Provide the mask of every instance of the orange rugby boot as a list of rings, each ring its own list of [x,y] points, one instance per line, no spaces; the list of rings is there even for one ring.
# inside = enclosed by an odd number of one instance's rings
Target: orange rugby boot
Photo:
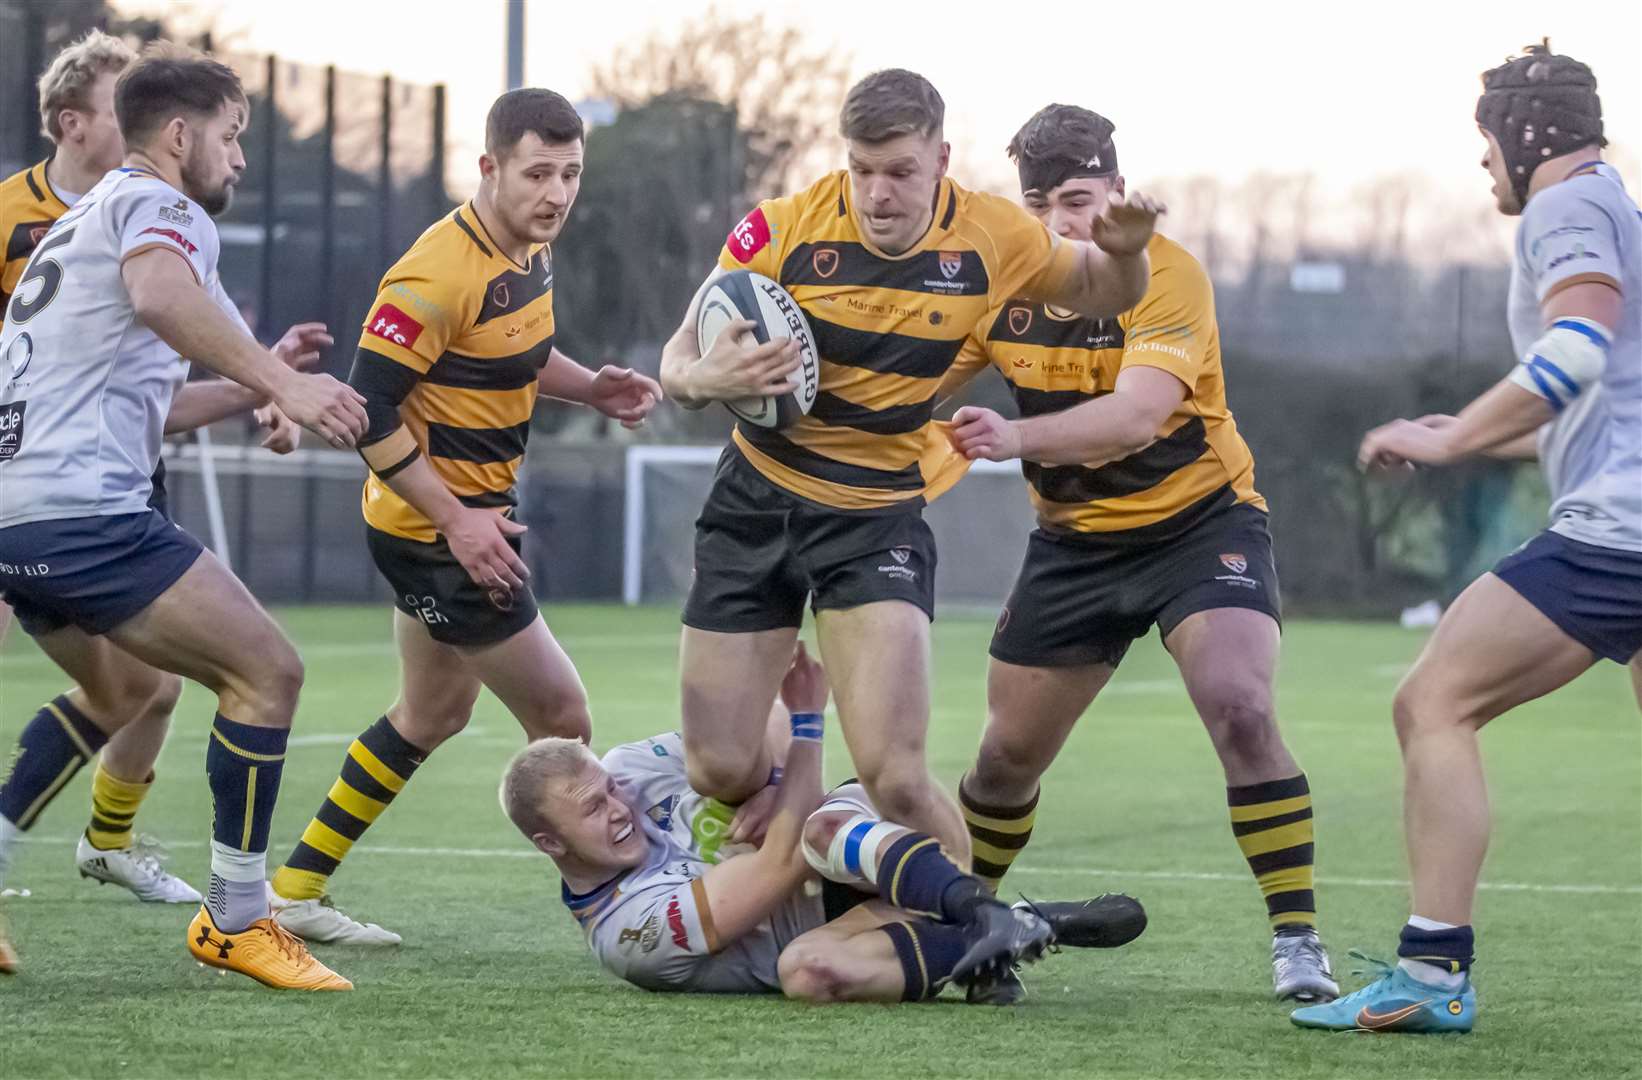
[[[190,952],[200,964],[243,974],[273,988],[308,990],[352,990],[353,984],[324,965],[309,952],[304,942],[279,925],[270,917],[257,920],[244,930],[234,933],[226,933],[217,929],[207,908],[202,906],[187,930],[187,943]]]

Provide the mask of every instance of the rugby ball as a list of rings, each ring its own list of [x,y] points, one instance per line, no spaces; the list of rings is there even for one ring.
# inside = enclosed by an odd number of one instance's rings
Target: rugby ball
[[[788,427],[810,411],[819,389],[819,359],[814,336],[802,309],[787,291],[768,277],[746,270],[734,270],[711,282],[698,309],[696,328],[700,352],[705,355],[726,325],[740,318],[754,323],[752,333],[760,344],[784,337],[797,341],[799,349],[798,385],[794,391],[779,395],[728,400],[724,404],[740,419],[761,428],[776,429]]]

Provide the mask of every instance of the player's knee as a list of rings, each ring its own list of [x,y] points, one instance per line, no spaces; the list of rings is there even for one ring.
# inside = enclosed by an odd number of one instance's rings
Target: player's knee
[[[1281,745],[1270,693],[1266,687],[1254,684],[1239,684],[1234,682],[1213,688],[1204,695],[1200,707],[1202,717],[1223,755],[1230,754],[1245,760],[1258,759]]]
[[[935,797],[933,782],[921,762],[910,764],[898,762],[892,765],[882,766],[868,774],[868,770],[862,769],[861,781],[883,820],[904,822],[918,819]]]
[[[591,716],[586,693],[578,686],[561,694],[550,695],[533,713],[519,718],[530,740],[548,737],[574,738],[586,742],[591,738]]]
[[[806,849],[820,859],[825,860],[839,828],[852,817],[849,813],[832,811],[819,811],[810,815],[805,824],[803,832],[803,843]]]
[[[1045,765],[1037,748],[1029,740],[997,738],[989,732],[983,739],[967,785],[973,796],[989,803],[1009,804],[1029,797],[1037,785]]]
[[[687,749],[687,772],[692,788],[700,794],[729,803],[738,803],[760,790],[768,776],[758,774],[758,759],[756,754]]]
[[[466,728],[472,716],[472,704],[437,703],[431,706],[410,707],[400,701],[389,712],[390,723],[409,741],[425,750],[430,751]]]
[[[149,697],[144,711],[147,717],[157,719],[167,718],[173,713],[179,703],[183,687],[182,678],[168,672],[160,672],[161,676]]]
[[[170,705],[174,706],[180,691],[180,680],[168,673],[144,666],[126,665],[107,670],[98,678],[89,680],[81,689],[86,701],[86,711],[91,715],[123,724],[149,714],[155,704],[164,704],[158,699],[163,697],[171,684],[175,684],[175,692],[170,695]]]
[[[265,675],[266,692],[278,707],[294,713],[298,698],[305,681],[305,665],[296,651],[287,643],[283,643],[285,647],[275,650],[267,663]]]
[[[828,1002],[836,1000],[844,983],[836,965],[819,945],[806,942],[795,942],[782,951],[778,961],[778,973],[782,990],[787,998],[816,1002]]]
[[[1424,677],[1417,669],[1402,680],[1394,696],[1392,709],[1394,726],[1400,743],[1404,745],[1423,730],[1442,725],[1445,716],[1452,717],[1452,710],[1444,707],[1442,692],[1431,679]]]

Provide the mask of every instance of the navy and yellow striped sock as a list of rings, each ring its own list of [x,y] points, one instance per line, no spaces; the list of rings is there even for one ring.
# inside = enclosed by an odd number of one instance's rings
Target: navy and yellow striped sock
[[[404,787],[426,755],[397,732],[384,715],[352,742],[336,782],[284,865],[276,871],[271,883],[277,895],[290,900],[316,899],[325,894],[328,881],[359,837],[383,812]]]
[[[152,773],[142,782],[126,781],[112,775],[99,760],[92,777],[92,814],[85,834],[89,845],[99,850],[121,850],[131,847],[134,819],[154,780]]]
[[[1314,828],[1312,802],[1307,778],[1302,774],[1289,778],[1226,789],[1233,832],[1266,901],[1271,927],[1275,933],[1300,933],[1314,930],[1317,922],[1314,888]]]
[[[904,976],[903,1001],[916,1001],[937,996],[957,963],[969,948],[961,927],[916,918],[907,922],[890,922],[880,928],[888,935],[896,952]]]
[[[1459,975],[1467,973],[1474,962],[1474,932],[1472,926],[1429,923],[1426,927],[1417,926],[1412,918],[1401,931],[1397,953],[1400,960],[1429,964],[1446,974]]]
[[[213,830],[211,874],[206,903],[216,927],[223,932],[236,933],[267,914],[266,885],[266,850],[283,768],[289,730],[241,724],[218,714],[214,720],[206,756],[206,770],[213,801]]]
[[[974,875],[983,881],[989,890],[996,893],[1005,874],[1030,840],[1035,821],[1035,816],[1041,792],[1035,791],[1028,803],[1013,807],[991,806],[972,797],[960,781],[959,798],[962,813],[972,841],[972,866]]]
[[[0,813],[20,830],[28,830],[44,809],[78,771],[105,745],[109,738],[69,701],[67,695],[60,695],[42,707],[22,731],[12,759],[12,768],[0,788]]]
[[[965,923],[978,905],[998,903],[978,878],[959,869],[934,838],[925,834],[909,832],[894,839],[879,857],[876,876],[880,897],[895,907],[950,922]]]

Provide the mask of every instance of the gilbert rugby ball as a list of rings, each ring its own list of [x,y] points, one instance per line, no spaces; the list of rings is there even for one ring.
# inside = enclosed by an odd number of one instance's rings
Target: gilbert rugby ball
[[[696,325],[699,348],[704,355],[725,326],[733,320],[744,319],[754,323],[753,334],[760,344],[784,337],[797,341],[799,348],[798,386],[795,390],[780,395],[729,400],[724,403],[738,418],[756,426],[772,429],[786,428],[810,411],[817,395],[819,380],[819,358],[813,333],[800,306],[777,282],[748,270],[734,270],[713,281],[700,303]]]

